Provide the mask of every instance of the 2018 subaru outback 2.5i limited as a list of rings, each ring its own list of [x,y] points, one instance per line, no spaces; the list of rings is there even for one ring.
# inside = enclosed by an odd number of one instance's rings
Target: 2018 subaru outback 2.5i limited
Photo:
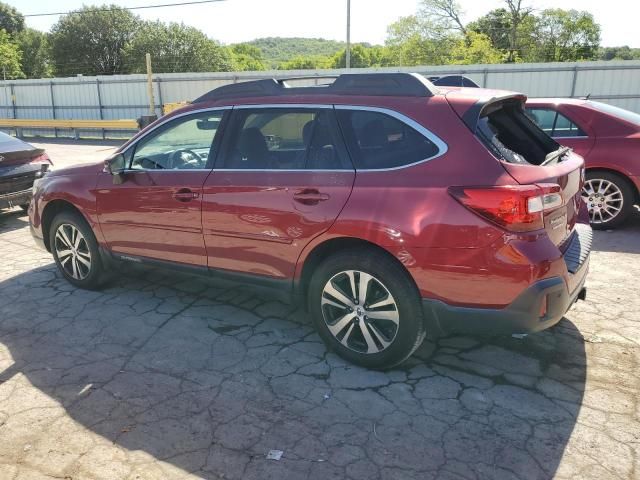
[[[402,362],[420,345],[426,333],[440,335],[455,332],[519,333],[538,331],[556,324],[576,299],[583,296],[591,239],[586,210],[580,195],[583,179],[583,159],[550,138],[523,113],[524,95],[479,89],[440,90],[417,74],[340,75],[330,86],[292,87],[285,82],[266,80],[223,86],[204,95],[188,106],[158,120],[121,147],[104,165],[89,165],[51,172],[37,184],[30,217],[34,238],[52,253],[63,276],[78,287],[97,288],[109,263],[114,260],[173,266],[273,288],[304,301],[325,343],[352,363],[384,369]]]

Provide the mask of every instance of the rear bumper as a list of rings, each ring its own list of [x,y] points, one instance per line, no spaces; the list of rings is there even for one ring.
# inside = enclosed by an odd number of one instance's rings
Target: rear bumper
[[[587,225],[580,225],[563,257],[567,272],[564,277],[556,276],[539,280],[533,283],[504,308],[486,308],[453,306],[438,300],[422,299],[423,312],[431,332],[441,335],[457,333],[488,335],[518,334],[538,332],[555,325],[578,299],[585,299],[586,295],[585,281],[588,270],[591,246],[591,228]]]
[[[32,194],[32,189],[27,189],[29,190],[25,190],[3,194],[0,195],[0,208],[10,208],[15,206],[19,206],[29,204]]]

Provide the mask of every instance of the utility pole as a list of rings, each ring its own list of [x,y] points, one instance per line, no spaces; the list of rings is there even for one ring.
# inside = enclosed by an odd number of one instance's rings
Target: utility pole
[[[351,59],[350,24],[350,20],[351,0],[347,0],[347,29],[346,62],[346,67],[348,70],[351,66]]]
[[[151,55],[148,53],[146,53],[146,59],[147,81],[147,85],[149,105],[149,115],[155,115],[155,104],[153,84],[151,62]]]

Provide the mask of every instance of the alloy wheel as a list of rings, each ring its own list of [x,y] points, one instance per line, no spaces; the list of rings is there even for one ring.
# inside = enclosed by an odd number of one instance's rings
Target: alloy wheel
[[[91,254],[86,240],[82,234],[76,226],[64,223],[57,228],[55,236],[55,243],[54,247],[61,266],[68,275],[77,280],[83,280],[88,276],[91,270]]]
[[[368,273],[356,270],[348,270],[338,273],[329,279],[323,290],[321,300],[321,306],[323,318],[330,333],[344,346],[359,353],[373,354],[381,352],[389,347],[393,342],[398,332],[399,322],[399,311],[395,300],[388,289],[379,279]]]
[[[614,219],[622,210],[624,203],[624,198],[621,189],[614,183],[605,179],[590,179],[585,182],[582,193],[582,197],[587,205],[591,223],[602,224],[607,223]]]

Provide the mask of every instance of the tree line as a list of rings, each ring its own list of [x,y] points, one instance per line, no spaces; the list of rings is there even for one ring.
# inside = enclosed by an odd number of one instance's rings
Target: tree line
[[[154,72],[248,71],[252,70],[342,68],[346,66],[346,51],[344,42],[319,39],[271,38],[224,46],[199,30],[183,24],[145,21],[130,11],[115,5],[87,6],[76,12],[62,16],[48,33],[25,27],[24,16],[15,8],[0,2],[0,79],[39,78],[55,76],[128,74],[145,72],[145,53],[151,53]],[[640,59],[640,49],[627,47],[600,48],[600,27],[589,12],[576,10],[548,9],[537,12],[523,0],[504,0],[504,5],[471,22],[464,22],[464,14],[456,0],[422,0],[418,11],[391,24],[384,45],[356,44],[351,47],[351,64],[352,68],[395,66],[565,61],[627,59]]]

